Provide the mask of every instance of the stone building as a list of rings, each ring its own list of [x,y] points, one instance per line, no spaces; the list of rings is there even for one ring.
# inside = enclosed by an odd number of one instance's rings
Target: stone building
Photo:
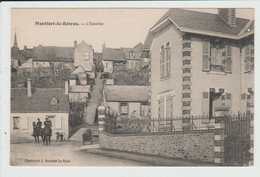
[[[254,101],[254,21],[236,17],[236,9],[218,9],[218,14],[214,14],[180,9],[170,9],[167,13],[163,15],[149,31],[145,40],[144,47],[142,55],[147,56],[151,59],[151,103],[151,115],[154,117],[163,117],[187,115],[200,115],[219,116],[228,114],[249,113],[253,113]]]

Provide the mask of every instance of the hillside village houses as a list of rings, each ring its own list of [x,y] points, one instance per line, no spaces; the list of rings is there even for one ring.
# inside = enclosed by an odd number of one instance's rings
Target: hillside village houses
[[[149,56],[151,60],[151,92],[151,117],[160,117],[198,115],[221,116],[228,114],[233,114],[254,113],[254,21],[236,17],[236,9],[219,9],[217,14],[213,14],[180,9],[171,9],[159,19],[155,25],[150,28],[144,43],[143,56]]]
[[[136,70],[140,70],[144,65],[148,63],[148,59],[146,58],[141,58],[141,54],[143,47],[142,43],[138,43],[137,45],[132,48],[108,48],[104,43],[102,47],[102,52],[103,56],[101,62],[98,64],[102,64],[104,68],[104,73],[112,73],[115,69],[128,68],[126,69]]]

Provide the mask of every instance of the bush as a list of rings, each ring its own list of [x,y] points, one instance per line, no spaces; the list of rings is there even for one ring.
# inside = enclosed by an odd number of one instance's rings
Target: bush
[[[114,84],[117,85],[133,85],[146,86],[150,85],[149,80],[149,73],[141,70],[135,70],[126,69],[122,70],[116,70],[112,73],[112,77],[114,80]]]

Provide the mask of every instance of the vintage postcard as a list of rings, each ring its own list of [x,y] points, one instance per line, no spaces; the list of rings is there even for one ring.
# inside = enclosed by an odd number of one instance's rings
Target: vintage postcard
[[[255,88],[254,84],[255,56],[255,8],[232,8],[228,6],[219,8],[67,8],[11,8],[10,13],[10,107],[10,166],[67,167],[133,166],[204,167],[254,167],[254,102]]]

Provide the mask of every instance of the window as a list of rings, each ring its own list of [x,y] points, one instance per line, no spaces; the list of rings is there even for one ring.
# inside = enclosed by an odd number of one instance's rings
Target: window
[[[127,103],[120,103],[120,115],[128,115],[128,110]]]
[[[170,42],[167,42],[165,45],[161,46],[160,59],[160,67],[161,79],[166,77],[170,76],[171,64],[171,49]]]
[[[217,41],[203,41],[202,46],[202,70],[205,71],[214,71],[230,73],[232,72],[232,50],[231,46],[223,41],[215,40]]]
[[[161,96],[159,101],[158,110],[158,114],[159,118],[165,118],[172,117],[173,115],[173,96],[170,94],[166,94],[168,95]]]
[[[245,72],[249,72],[254,70],[254,45],[250,44],[246,46],[245,49],[245,59],[244,61],[245,69],[244,68]]]
[[[158,113],[159,118],[162,118],[166,115],[164,115],[165,110],[164,106],[165,108],[165,102],[164,97],[161,97],[159,101],[159,103],[158,110],[159,108]]]
[[[148,103],[141,103],[141,116],[148,116],[149,110]]]
[[[19,129],[20,128],[19,123],[19,121],[20,117],[13,117],[13,129]]]
[[[135,58],[135,54],[132,50],[130,53],[130,59],[131,59]]]
[[[90,58],[88,51],[87,53],[84,53],[84,58],[85,60],[89,60]]]
[[[172,117],[173,115],[173,97],[171,96],[167,96],[166,99],[166,115],[167,119],[168,117]]]

